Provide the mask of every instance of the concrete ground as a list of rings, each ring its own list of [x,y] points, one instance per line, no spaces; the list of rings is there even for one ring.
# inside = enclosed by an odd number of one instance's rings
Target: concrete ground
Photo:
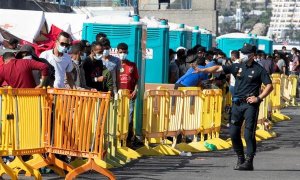
[[[235,180],[235,179],[250,180],[270,180],[300,180],[300,112],[299,108],[288,108],[281,111],[283,113],[291,117],[293,120],[280,122],[274,125],[273,129],[278,135],[278,137],[270,140],[263,141],[258,144],[258,152],[254,162],[254,166],[255,170],[253,172],[235,171],[232,169],[236,162],[236,158],[232,150],[220,151],[205,153],[197,153],[190,157],[175,156],[153,157],[146,157],[133,161],[121,168],[112,169],[112,172],[116,175],[117,179],[124,180],[130,179],[135,180],[143,179],[150,180],[200,180],[222,180],[226,179]],[[101,175],[90,172],[79,177],[78,179],[105,179]],[[56,174],[44,174],[42,178],[51,180],[60,179]],[[21,179],[28,179],[23,176]]]

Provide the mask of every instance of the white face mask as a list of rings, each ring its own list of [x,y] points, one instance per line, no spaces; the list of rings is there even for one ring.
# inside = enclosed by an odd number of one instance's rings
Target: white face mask
[[[79,65],[79,61],[78,60],[72,59],[72,60],[75,64]]]
[[[99,60],[102,58],[102,54],[96,54],[94,57],[94,59]]]
[[[249,55],[245,54],[241,54],[241,62],[246,63],[249,61]]]
[[[127,54],[125,53],[120,53],[119,56],[120,60],[124,60],[127,59]]]
[[[26,56],[24,56],[23,59],[32,59],[32,56],[30,55]]]
[[[104,50],[103,52],[103,56],[106,57],[110,55],[110,51],[108,50]]]

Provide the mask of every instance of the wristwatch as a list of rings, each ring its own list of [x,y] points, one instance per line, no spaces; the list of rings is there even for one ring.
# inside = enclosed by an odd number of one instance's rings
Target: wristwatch
[[[262,100],[258,95],[257,98],[258,103],[262,101]]]

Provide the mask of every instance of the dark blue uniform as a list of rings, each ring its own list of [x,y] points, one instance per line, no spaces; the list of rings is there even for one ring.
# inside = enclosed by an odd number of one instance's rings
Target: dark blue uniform
[[[256,103],[248,104],[246,98],[251,96],[255,96],[257,97],[260,93],[260,89],[263,82],[264,85],[273,84],[268,74],[264,68],[254,61],[250,67],[244,63],[241,64],[237,63],[230,66],[223,66],[223,71],[227,74],[233,74],[236,80],[234,89],[234,93],[232,109],[232,113],[230,123],[230,133],[234,149],[237,154],[244,154],[243,150],[243,146],[241,138],[241,127],[245,119],[245,130],[244,134],[247,146],[247,156],[254,156],[256,151],[256,146],[255,131],[256,129],[260,103]]]

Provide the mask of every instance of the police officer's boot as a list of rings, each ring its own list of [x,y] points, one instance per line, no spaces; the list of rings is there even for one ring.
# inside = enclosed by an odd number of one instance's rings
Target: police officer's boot
[[[239,170],[241,165],[245,162],[245,158],[244,154],[238,154],[238,158],[236,166],[235,165],[234,170]]]
[[[247,156],[245,161],[244,163],[240,165],[238,170],[249,171],[253,171],[254,169],[253,164],[253,160],[254,156]]]

